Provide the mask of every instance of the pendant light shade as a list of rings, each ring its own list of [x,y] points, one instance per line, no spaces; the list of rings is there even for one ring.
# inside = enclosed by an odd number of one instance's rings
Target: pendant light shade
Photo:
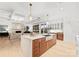
[[[32,19],[32,3],[29,4],[30,8],[29,20],[31,21]]]

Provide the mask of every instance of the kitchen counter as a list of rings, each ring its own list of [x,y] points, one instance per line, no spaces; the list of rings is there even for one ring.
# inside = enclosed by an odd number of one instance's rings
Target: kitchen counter
[[[36,39],[46,37],[40,34],[30,35],[32,34],[25,34],[20,37],[22,37],[26,39],[35,40]]]
[[[50,30],[51,33],[54,33],[63,32],[63,30]]]
[[[55,35],[55,34],[53,34],[49,36],[45,36],[43,34],[35,34],[35,35],[31,35],[31,34],[23,34],[23,35],[21,35],[21,46],[24,56],[26,56],[26,57],[32,57],[34,55],[32,54],[34,49],[32,48],[36,46],[38,47],[38,50],[41,49],[41,51],[47,48],[46,47],[48,46],[46,44],[48,44],[49,47],[51,45],[51,46],[54,45],[56,43],[56,40],[55,39],[53,39],[52,35]],[[38,55],[39,53],[42,54],[43,52],[41,52],[41,53],[35,49],[35,51],[37,51],[37,52],[34,52],[38,54],[35,54],[35,56]],[[39,47],[40,45],[39,45],[39,42],[40,42],[40,44],[43,46],[42,48],[41,47]],[[49,43],[46,43],[48,41]],[[34,45],[36,45],[34,46]],[[45,48],[43,49],[43,48]],[[46,34],[47,35],[47,34]],[[38,45],[38,46],[37,45]],[[38,52],[38,53],[37,52]]]
[[[35,40],[39,39],[40,38],[44,38],[45,36],[38,34],[33,35],[29,34],[25,34],[21,35],[21,48],[23,52],[24,56],[28,57],[32,57],[32,41]]]

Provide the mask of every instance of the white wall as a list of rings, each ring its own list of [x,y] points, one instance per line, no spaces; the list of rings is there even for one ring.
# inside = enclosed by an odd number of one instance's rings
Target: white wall
[[[53,2],[49,3],[33,3],[32,11],[32,15],[35,16],[39,17],[38,16],[42,17],[46,15],[47,13],[49,15],[48,20],[45,20],[51,23],[63,22],[64,24],[64,31],[63,29],[64,33],[64,40],[67,41],[74,41],[75,39],[76,34],[79,33],[79,20],[78,22],[79,18],[79,15],[78,17],[79,13],[79,3],[77,2],[72,2],[58,3]],[[40,19],[43,20],[45,19]]]
[[[63,22],[64,24],[64,40],[67,41],[74,41],[75,39],[75,35],[79,33],[79,20],[78,22],[79,18],[79,15],[78,17],[79,13],[79,3],[75,2],[73,3],[72,1],[71,3],[69,2],[62,3],[52,2],[47,3],[49,2],[35,2],[37,3],[33,3],[32,8],[32,16],[35,17],[41,17],[41,19],[37,21],[43,20],[41,21],[46,22],[44,21],[51,23],[55,23],[59,22],[59,23]],[[25,19],[25,21],[23,23],[27,25],[27,22],[30,21],[28,17],[29,15],[29,6],[28,8],[29,4],[30,3],[18,3],[18,6],[17,3],[0,3],[0,9],[5,9],[9,10],[7,9],[12,10],[12,9],[15,10],[16,13],[18,13],[22,14],[26,16]],[[0,17],[0,24],[9,24],[10,22],[4,19],[1,19]],[[31,31],[32,29],[32,23],[36,21],[34,20],[30,23],[28,23],[30,28]],[[48,19],[46,16],[48,13]]]
[[[64,8],[63,12],[64,26],[64,37],[65,41],[73,41],[74,42],[75,41],[75,37],[77,33],[79,30],[78,26],[77,28],[76,22],[77,18],[75,17],[79,15],[76,14],[79,14],[75,12],[77,12],[77,6],[76,8],[77,4],[78,3],[63,3],[64,6],[62,7]],[[78,30],[74,30],[77,29],[78,29]],[[78,25],[79,25],[79,24],[78,23]]]
[[[27,13],[26,14],[27,10],[26,12],[27,8],[27,4],[24,2],[0,2],[0,25],[8,25],[9,30],[13,27],[11,25],[13,24],[11,24],[15,19],[18,20],[22,20],[20,19],[26,20],[24,19]],[[24,23],[26,21],[23,21],[23,25]],[[24,16],[22,17],[24,18],[20,17],[21,16]],[[15,18],[13,17],[16,16]],[[17,15],[15,14],[19,14]],[[20,15],[19,17],[18,15],[19,15]],[[17,22],[17,21],[16,20],[16,22]]]

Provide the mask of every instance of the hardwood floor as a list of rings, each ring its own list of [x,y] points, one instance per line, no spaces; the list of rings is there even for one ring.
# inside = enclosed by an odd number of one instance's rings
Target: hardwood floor
[[[0,56],[3,57],[1,56],[6,57],[19,57],[23,56],[22,49],[21,51],[20,44],[20,40],[14,39],[15,40],[10,40],[6,37],[1,38],[0,36]]]
[[[64,56],[68,57],[72,56],[76,56],[76,54],[75,43],[73,42],[66,42],[58,40],[57,39],[57,44],[51,48],[47,51],[41,56],[39,57],[64,57]],[[24,56],[22,51],[20,47],[20,40],[15,39],[11,40],[10,40],[6,37],[1,38],[0,36],[0,57],[23,57]]]
[[[40,57],[72,57],[76,56],[76,50],[75,43],[73,42],[66,42],[58,40],[57,39],[57,44],[51,48]]]

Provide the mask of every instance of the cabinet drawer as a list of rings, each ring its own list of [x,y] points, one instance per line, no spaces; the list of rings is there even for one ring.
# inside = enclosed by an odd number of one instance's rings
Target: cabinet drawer
[[[32,46],[33,50],[35,48],[39,48],[39,43],[33,43]]]
[[[32,43],[32,48],[36,48],[39,47],[39,41],[40,43],[39,39],[35,39],[37,40],[33,40]]]
[[[62,40],[63,40],[63,33],[57,33],[57,39]]]
[[[34,43],[36,43],[40,42],[40,39],[37,39],[33,40]]]
[[[41,47],[40,50],[40,55],[42,55],[45,51],[46,53],[47,47],[48,46],[43,46],[45,47]]]
[[[56,44],[56,39],[52,39],[52,40],[47,41],[47,49],[48,49],[54,45]]]
[[[40,55],[39,48],[35,48],[34,50],[33,48],[32,56],[34,57],[38,57]]]
[[[41,42],[41,43],[45,42],[46,39],[44,38],[40,38]]]
[[[40,47],[48,46],[47,45],[47,43],[45,41],[44,43],[40,43]]]

